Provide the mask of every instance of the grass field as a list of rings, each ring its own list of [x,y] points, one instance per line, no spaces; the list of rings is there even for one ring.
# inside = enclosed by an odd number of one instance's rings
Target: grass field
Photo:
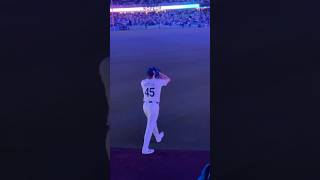
[[[110,116],[111,130],[111,147],[130,148],[140,148],[142,144],[146,124],[146,120],[142,108],[142,98],[143,96],[140,84],[141,80],[145,78],[146,68],[150,66],[157,66],[166,74],[171,77],[172,81],[168,86],[163,88],[161,97],[160,112],[158,120],[158,125],[159,129],[164,131],[166,136],[160,144],[151,143],[151,147],[158,149],[180,149],[209,150],[210,142],[210,103],[209,99],[210,95],[210,65],[210,28],[189,28],[187,29],[160,29],[136,31],[123,31],[111,32],[111,56],[110,60],[111,82],[111,112]]]

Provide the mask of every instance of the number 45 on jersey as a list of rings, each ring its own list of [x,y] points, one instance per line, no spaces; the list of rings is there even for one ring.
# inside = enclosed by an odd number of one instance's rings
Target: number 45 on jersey
[[[156,88],[147,88],[145,92],[145,94],[149,97],[154,97],[154,89]]]

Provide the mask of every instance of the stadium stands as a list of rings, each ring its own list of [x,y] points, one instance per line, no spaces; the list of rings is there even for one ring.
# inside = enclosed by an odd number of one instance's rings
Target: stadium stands
[[[170,3],[201,3],[203,1],[210,1],[208,0],[112,0],[111,4],[114,5],[138,5],[149,4],[153,4]]]
[[[110,13],[110,26],[111,30],[116,30],[114,31],[121,30],[145,29],[156,28],[175,28],[179,27],[180,28],[197,27],[199,28],[204,27],[208,27],[210,24],[210,9],[208,8],[206,9],[189,9],[171,10],[155,12],[139,12],[117,13]]]

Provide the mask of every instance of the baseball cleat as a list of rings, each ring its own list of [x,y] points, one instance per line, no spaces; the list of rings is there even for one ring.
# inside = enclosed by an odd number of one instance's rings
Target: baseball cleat
[[[162,139],[164,136],[164,132],[160,132],[162,133],[159,133],[159,137],[157,138],[156,139],[156,140],[158,143],[162,141]]]
[[[150,154],[154,153],[154,149],[144,149],[146,150],[142,150],[142,154]]]

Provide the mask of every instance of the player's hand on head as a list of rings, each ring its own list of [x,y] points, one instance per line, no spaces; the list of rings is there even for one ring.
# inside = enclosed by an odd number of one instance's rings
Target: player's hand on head
[[[160,74],[158,73],[160,73],[160,69],[154,66],[153,68],[152,66],[153,71],[155,75],[154,77],[158,79],[160,78]]]

